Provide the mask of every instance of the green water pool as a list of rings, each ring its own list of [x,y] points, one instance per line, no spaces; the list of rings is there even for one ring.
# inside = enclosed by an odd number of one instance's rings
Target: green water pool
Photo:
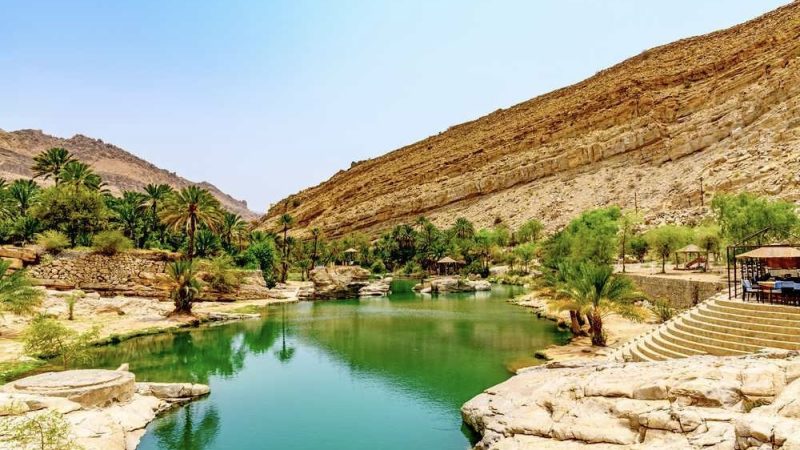
[[[491,292],[424,296],[409,291],[410,282],[396,282],[391,297],[292,304],[266,308],[264,318],[180,332],[139,338],[99,349],[93,366],[113,368],[126,361],[139,380],[209,383],[212,391],[208,397],[167,414],[150,424],[139,449],[278,449],[377,450],[410,449],[461,450],[468,448],[473,437],[462,424],[459,409],[466,400],[511,375],[510,368],[535,363],[534,352],[551,344],[565,342],[569,335],[524,309],[507,303],[507,299],[521,292],[519,287],[495,286]]]

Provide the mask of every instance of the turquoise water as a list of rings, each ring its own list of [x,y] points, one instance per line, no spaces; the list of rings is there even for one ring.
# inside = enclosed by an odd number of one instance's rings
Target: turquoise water
[[[135,339],[101,349],[93,366],[113,368],[126,361],[141,381],[190,381],[211,384],[210,396],[163,416],[150,425],[139,449],[253,449],[404,450],[411,449],[462,450],[470,447],[471,432],[461,425],[460,405],[484,389],[509,377],[511,367],[535,363],[532,353],[551,344],[565,342],[568,336],[550,323],[504,301],[520,292],[520,288],[501,286],[485,293],[424,296],[411,293],[407,282],[396,284],[390,298],[303,303],[269,307],[261,319]]]

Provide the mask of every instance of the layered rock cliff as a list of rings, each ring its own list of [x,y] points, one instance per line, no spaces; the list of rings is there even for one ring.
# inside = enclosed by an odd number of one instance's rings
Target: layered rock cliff
[[[37,130],[21,130],[9,132],[0,130],[0,176],[8,180],[32,177],[33,157],[42,151],[54,147],[64,147],[82,161],[92,165],[93,169],[103,178],[111,192],[117,194],[124,190],[140,190],[149,183],[157,184],[161,183],[170,185],[175,188],[181,188],[191,184],[195,184],[207,189],[219,200],[225,208],[248,219],[256,218],[256,214],[248,209],[246,202],[235,199],[208,182],[194,183],[174,173],[160,168],[120,148],[102,141],[81,135],[76,135],[68,139],[51,136]]]
[[[795,2],[749,22],[727,29],[648,50],[584,81],[460,125],[380,157],[355,164],[320,185],[304,190],[275,205],[261,220],[262,227],[272,227],[277,216],[286,210],[296,217],[299,231],[318,226],[333,237],[357,230],[373,233],[424,214],[443,226],[463,215],[486,227],[498,218],[512,225],[537,217],[554,229],[585,209],[612,204],[639,209],[649,221],[684,221],[701,212],[701,177],[706,203],[714,192],[755,191],[793,200],[800,199],[800,11],[800,2]]]

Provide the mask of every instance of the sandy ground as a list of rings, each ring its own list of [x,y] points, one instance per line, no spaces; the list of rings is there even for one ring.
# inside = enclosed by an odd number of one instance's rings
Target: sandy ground
[[[725,282],[727,278],[726,267],[717,265],[710,268],[708,272],[677,270],[674,269],[674,262],[668,262],[666,266],[666,273],[661,273],[661,265],[657,262],[651,262],[640,264],[626,264],[626,273],[656,277],[713,282]],[[616,272],[622,272],[622,266],[617,263],[614,267]]]
[[[42,306],[42,312],[57,317],[67,326],[77,331],[86,331],[96,326],[100,327],[100,339],[116,335],[121,336],[178,328],[196,323],[197,319],[190,317],[168,317],[169,313],[173,310],[172,302],[150,298],[128,297],[101,298],[90,294],[86,297],[77,300],[74,310],[74,320],[67,320],[68,315],[65,297],[71,292],[48,291],[47,296]],[[0,320],[0,363],[20,360],[25,358],[21,336],[31,318],[5,314]],[[206,318],[211,313],[234,314],[233,319],[245,308],[255,308],[273,304],[298,301],[295,299],[261,299],[257,300],[244,300],[233,302],[199,302],[194,304],[193,311],[197,318]]]

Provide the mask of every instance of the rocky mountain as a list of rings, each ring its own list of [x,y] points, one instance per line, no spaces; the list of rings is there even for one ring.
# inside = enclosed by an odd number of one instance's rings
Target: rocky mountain
[[[299,231],[318,226],[332,237],[356,230],[373,233],[424,214],[440,225],[449,225],[457,216],[465,216],[483,227],[500,220],[514,226],[530,218],[538,218],[554,229],[585,209],[613,204],[641,211],[649,222],[686,221],[701,213],[701,188],[705,207],[714,192],[754,191],[796,201],[800,198],[800,19],[800,2],[796,2],[732,28],[654,48],[624,61],[581,82],[465,123],[380,157],[355,164],[317,186],[302,191],[277,204],[260,220],[263,227],[273,226],[277,216],[287,209],[296,219]]]
[[[246,219],[257,218],[257,214],[249,210],[245,201],[238,200],[226,194],[210,183],[205,182],[195,183],[181,177],[175,173],[164,170],[120,148],[102,141],[81,135],[76,135],[68,139],[51,136],[37,130],[21,130],[9,132],[0,130],[0,176],[8,180],[32,176],[33,157],[42,151],[54,147],[64,147],[82,161],[92,165],[94,169],[108,184],[111,192],[117,194],[123,190],[140,190],[149,183],[163,183],[179,188],[192,184],[208,189],[222,204],[228,210],[239,214]]]

